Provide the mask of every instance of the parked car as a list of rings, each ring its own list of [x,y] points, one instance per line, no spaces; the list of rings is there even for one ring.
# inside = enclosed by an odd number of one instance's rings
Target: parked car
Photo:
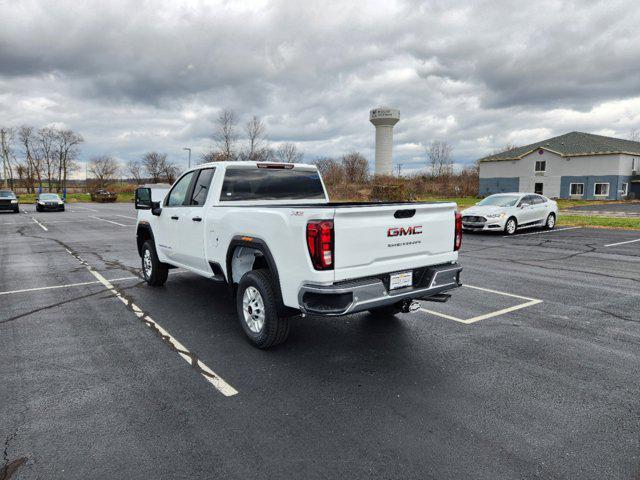
[[[64,201],[58,194],[52,193],[40,193],[36,198],[36,209],[38,212],[47,211],[65,211],[65,206]]]
[[[298,314],[337,316],[366,310],[378,316],[417,310],[420,304],[415,299],[446,301],[450,296],[444,293],[458,287],[461,268],[457,262],[462,236],[460,217],[454,203],[404,202],[374,202],[330,203],[321,178],[315,166],[302,164],[240,162],[217,162],[200,165],[187,171],[174,184],[161,202],[154,201],[151,188],[136,189],[135,206],[138,210],[137,241],[144,277],[150,286],[159,286],[166,283],[169,268],[181,267],[213,280],[227,283],[234,292],[238,318],[247,337],[257,347],[266,348],[285,341],[289,330],[289,317]]]
[[[0,210],[9,210],[15,213],[19,213],[19,198],[15,195],[13,191],[9,190],[0,190]]]
[[[108,191],[103,189],[100,189],[94,192],[91,192],[90,196],[92,201],[102,203],[111,203],[117,201],[117,193]]]
[[[474,206],[461,212],[463,229],[467,231],[500,231],[512,236],[519,228],[543,227],[547,229],[553,229],[556,224],[558,212],[558,206],[556,202],[539,194],[521,193],[503,193],[488,196]]]

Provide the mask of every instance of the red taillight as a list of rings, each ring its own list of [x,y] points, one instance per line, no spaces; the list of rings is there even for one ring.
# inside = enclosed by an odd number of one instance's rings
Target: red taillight
[[[458,251],[461,247],[462,241],[462,217],[460,213],[456,212],[455,215],[455,230],[454,247],[454,251]]]
[[[316,270],[330,270],[334,268],[333,264],[334,238],[333,220],[311,220],[307,225],[307,243],[309,252],[313,265]]]

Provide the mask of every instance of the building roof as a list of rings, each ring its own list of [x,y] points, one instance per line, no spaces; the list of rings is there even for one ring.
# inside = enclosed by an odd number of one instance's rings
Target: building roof
[[[541,148],[563,156],[574,156],[597,155],[626,153],[633,155],[640,155],[640,142],[580,132],[571,132],[566,134],[482,158],[480,162],[510,160],[518,160],[530,153]]]

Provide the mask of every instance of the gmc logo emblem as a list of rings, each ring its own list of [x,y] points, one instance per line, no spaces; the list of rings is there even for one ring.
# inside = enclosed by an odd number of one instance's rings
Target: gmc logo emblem
[[[403,236],[421,234],[422,232],[422,225],[417,226],[401,227],[398,228],[394,227],[388,229],[387,236],[390,237]]]

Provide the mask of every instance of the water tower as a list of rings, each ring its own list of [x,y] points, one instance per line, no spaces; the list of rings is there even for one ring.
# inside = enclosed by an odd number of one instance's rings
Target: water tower
[[[392,155],[393,133],[393,128],[400,118],[400,110],[387,107],[380,107],[370,110],[370,121],[376,127],[375,144],[375,174],[380,175],[392,175]]]

